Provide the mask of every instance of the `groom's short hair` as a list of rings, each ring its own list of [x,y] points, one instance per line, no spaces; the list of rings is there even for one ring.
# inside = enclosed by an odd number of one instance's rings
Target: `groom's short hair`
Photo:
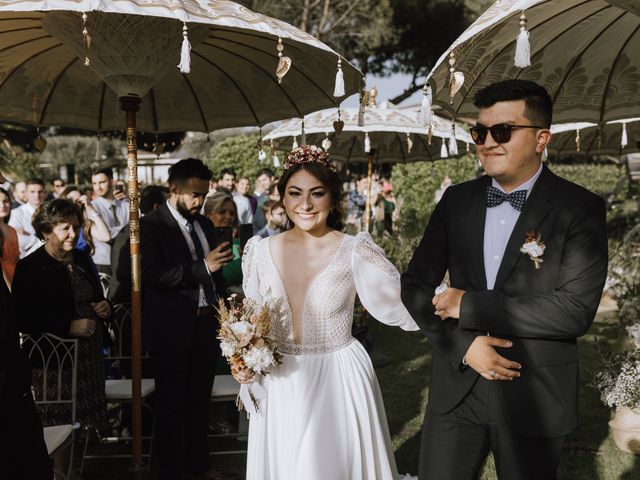
[[[539,125],[546,128],[550,128],[552,121],[552,114],[553,106],[551,98],[545,88],[532,81],[517,79],[510,79],[491,84],[483,88],[476,93],[474,101],[474,105],[478,108],[487,108],[493,106],[496,102],[506,101],[525,100],[525,108],[524,115],[528,119],[535,125]]]

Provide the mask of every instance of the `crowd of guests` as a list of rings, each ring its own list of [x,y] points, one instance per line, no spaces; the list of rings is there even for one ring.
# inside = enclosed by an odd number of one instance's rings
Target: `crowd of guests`
[[[106,432],[108,428],[104,382],[106,377],[104,350],[109,341],[108,328],[114,304],[128,304],[131,296],[131,266],[129,246],[129,205],[124,180],[114,179],[110,167],[93,172],[91,187],[68,185],[58,177],[48,184],[35,177],[0,190],[0,255],[3,295],[7,300],[3,317],[11,322],[10,337],[15,340],[18,331],[25,333],[48,333],[78,339],[78,364],[76,396],[76,420],[84,427]],[[242,281],[240,231],[244,230],[264,238],[278,234],[286,228],[287,217],[277,188],[278,180],[273,171],[267,168],[260,170],[254,179],[242,176],[227,168],[208,181],[208,193],[196,209],[218,229],[231,229],[233,258],[220,267],[226,295],[241,292]],[[391,233],[396,202],[389,182],[374,176],[371,183],[371,214],[374,228]],[[349,225],[356,230],[362,230],[368,186],[368,178],[359,178],[347,185],[343,201]],[[139,205],[141,218],[170,203],[171,191],[166,186],[149,185],[141,190]],[[46,426],[69,422],[70,411],[59,404],[40,408],[42,424]],[[33,365],[34,384],[37,389],[42,375],[41,366]],[[37,429],[32,432],[36,442],[43,442]],[[64,378],[62,386],[70,388],[70,378]]]

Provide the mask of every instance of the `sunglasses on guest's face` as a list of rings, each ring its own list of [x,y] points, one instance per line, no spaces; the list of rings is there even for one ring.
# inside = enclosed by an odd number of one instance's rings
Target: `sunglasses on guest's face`
[[[541,129],[545,127],[529,125],[517,125],[501,123],[499,124],[495,124],[490,127],[487,127],[483,125],[477,125],[471,128],[470,129],[470,133],[473,140],[477,145],[483,145],[485,142],[487,137],[487,133],[490,132],[492,137],[496,143],[502,144],[507,143],[510,141],[513,130],[521,128],[530,128]]]

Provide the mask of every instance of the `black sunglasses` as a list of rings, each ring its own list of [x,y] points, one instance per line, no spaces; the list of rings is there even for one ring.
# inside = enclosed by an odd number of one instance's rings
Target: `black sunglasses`
[[[510,141],[513,130],[520,128],[530,128],[541,129],[545,127],[529,125],[518,125],[499,123],[501,124],[495,124],[490,127],[479,125],[470,128],[470,133],[473,140],[477,145],[482,145],[486,142],[487,133],[490,132],[492,137],[496,143],[502,144],[507,143]]]

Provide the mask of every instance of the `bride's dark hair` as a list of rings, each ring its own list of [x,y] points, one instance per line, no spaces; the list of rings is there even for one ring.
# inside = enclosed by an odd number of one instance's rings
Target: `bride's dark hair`
[[[331,170],[322,163],[310,162],[295,164],[286,169],[280,179],[277,187],[282,202],[284,202],[286,187],[292,175],[301,170],[305,170],[321,182],[324,187],[328,190],[331,197],[331,208],[327,220],[327,225],[336,230],[341,230],[344,228],[343,219],[344,214],[341,202],[342,185],[336,172]],[[287,217],[286,229],[292,228],[292,221]]]

